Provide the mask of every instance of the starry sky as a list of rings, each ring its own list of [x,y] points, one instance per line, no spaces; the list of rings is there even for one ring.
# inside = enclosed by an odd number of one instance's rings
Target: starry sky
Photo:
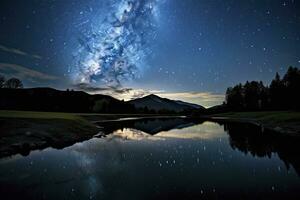
[[[175,0],[12,0],[2,0],[0,4],[0,74],[6,77],[16,77],[21,79],[26,87],[53,87],[59,89],[72,88],[78,90],[84,90],[90,93],[103,93],[125,100],[153,93],[164,97],[198,103],[207,107],[222,103],[227,87],[249,80],[263,80],[267,85],[277,72],[284,74],[290,65],[300,67],[300,0]]]

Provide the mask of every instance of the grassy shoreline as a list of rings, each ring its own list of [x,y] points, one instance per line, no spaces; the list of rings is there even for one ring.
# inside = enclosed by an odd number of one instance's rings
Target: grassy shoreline
[[[34,112],[28,111],[14,111],[0,110],[0,157],[3,157],[19,153],[26,155],[32,150],[41,149],[48,147],[61,148],[90,138],[95,134],[99,133],[99,129],[94,125],[85,119],[78,115],[69,113]]]
[[[268,111],[266,112],[233,112],[223,113],[206,116],[208,119],[213,120],[225,121],[240,122],[251,123],[262,127],[263,128],[267,129],[287,135],[291,136],[295,136],[300,137],[300,112],[290,111]]]

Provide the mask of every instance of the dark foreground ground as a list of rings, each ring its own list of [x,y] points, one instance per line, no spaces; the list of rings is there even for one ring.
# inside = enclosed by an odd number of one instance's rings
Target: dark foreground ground
[[[159,117],[156,115],[137,115],[93,114],[80,114],[62,113],[40,112],[16,111],[12,111],[0,110],[0,157],[8,156],[19,153],[26,156],[31,150],[42,149],[47,147],[62,148],[90,138],[97,134],[102,134],[101,127],[97,127],[94,122],[97,122],[105,120],[114,120],[122,118]],[[258,125],[264,128],[270,129],[285,134],[291,135],[296,137],[300,136],[300,112],[245,112],[243,113],[229,113],[207,116],[204,119],[219,121],[225,121],[246,122]]]
[[[73,143],[87,139],[98,133],[99,129],[96,126],[79,116],[74,114],[64,113],[36,112],[14,111],[2,111],[0,113],[0,157],[2,157],[18,153],[25,155],[29,153],[31,150],[38,149],[42,149],[49,146],[57,148],[61,148],[73,144]]]

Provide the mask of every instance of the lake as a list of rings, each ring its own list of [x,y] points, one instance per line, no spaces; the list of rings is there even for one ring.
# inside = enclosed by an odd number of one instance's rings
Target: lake
[[[299,140],[279,135],[251,125],[236,123],[220,123],[182,118],[140,119],[128,119],[98,123],[107,137],[94,138],[62,149],[49,148],[42,150],[33,151],[27,156],[17,155],[0,159],[0,189],[1,199],[127,199],[226,199],[231,198],[254,199],[300,199],[300,173]]]

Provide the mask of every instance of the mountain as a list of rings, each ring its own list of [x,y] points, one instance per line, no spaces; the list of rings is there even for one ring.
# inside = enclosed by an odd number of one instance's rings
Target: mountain
[[[202,106],[197,104],[191,103],[186,102],[178,100],[175,100],[175,102],[177,102],[179,104],[188,106],[192,107],[196,109],[206,109]]]
[[[223,104],[214,106],[211,107],[206,109],[206,113],[209,114],[220,113],[229,112],[230,110],[226,104]]]
[[[151,110],[159,111],[162,110],[166,110],[170,111],[179,112],[190,110],[200,109],[204,109],[202,106],[181,101],[176,101],[165,98],[162,98],[158,96],[152,94],[147,96],[128,101],[128,103],[129,103],[135,106],[135,108],[137,108],[142,109],[146,107]]]

